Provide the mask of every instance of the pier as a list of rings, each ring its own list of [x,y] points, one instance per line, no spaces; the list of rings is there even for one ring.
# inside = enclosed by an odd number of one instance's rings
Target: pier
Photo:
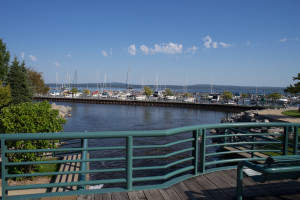
[[[146,101],[128,100],[108,99],[104,99],[82,98],[76,98],[54,97],[34,97],[35,102],[36,101],[46,101],[44,100],[51,102],[69,102],[78,103],[101,104],[111,104],[120,105],[143,106],[147,106],[170,107],[189,108],[200,109],[204,109],[220,111],[236,112],[240,112],[248,110],[260,110],[265,109],[265,107],[259,106],[245,106],[241,105],[221,104],[207,103],[187,102],[183,102],[161,101]]]
[[[236,171],[237,163],[246,160],[256,163],[266,160],[266,156],[283,156],[299,154],[299,143],[298,138],[300,123],[225,123],[219,124],[197,125],[164,130],[88,132],[49,133],[11,134],[1,134],[2,176],[2,199],[118,199],[171,199],[231,199],[235,197]],[[286,180],[267,182],[262,184],[253,182],[249,179],[244,179],[244,195],[245,199],[299,199],[299,181]],[[8,173],[8,168],[12,166],[37,164],[41,165],[50,163],[78,163],[78,171],[62,171],[43,173],[34,173],[20,174]],[[71,140],[81,141],[78,146],[55,148],[21,150],[8,148],[9,141],[36,140]],[[17,177],[50,176],[57,176],[77,173],[80,181],[46,183],[39,184],[8,185],[9,179]],[[9,154],[21,154],[26,152],[63,153],[71,154],[76,153],[82,156],[68,159],[14,162],[8,161]],[[284,128],[284,132],[268,133],[256,133],[249,130],[259,127],[269,128],[276,127]],[[36,189],[49,188],[57,188],[66,187],[78,188],[73,190],[36,193]],[[116,138],[119,142],[103,143],[98,146],[89,145],[89,140],[106,141],[107,138]],[[220,135],[209,134],[211,129],[221,129],[224,133]],[[235,147],[234,151],[217,151],[223,147]],[[14,191],[30,191],[26,194],[15,194]],[[242,153],[249,155],[241,158],[234,156]],[[101,189],[90,189],[95,187],[104,184]],[[219,138],[220,142],[211,142],[215,138]],[[92,154],[97,151],[101,154]],[[174,140],[166,140],[170,137]]]

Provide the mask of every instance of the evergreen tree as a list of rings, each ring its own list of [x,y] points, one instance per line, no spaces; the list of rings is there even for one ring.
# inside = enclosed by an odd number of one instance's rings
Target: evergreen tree
[[[32,101],[33,95],[32,91],[30,87],[30,83],[26,67],[25,68],[25,63],[24,61],[20,64],[15,56],[14,61],[13,61],[9,71],[7,80],[10,85],[11,88],[12,104],[17,104],[23,102],[30,102]]]
[[[300,93],[300,82],[298,82],[293,85],[288,86],[284,91],[284,92],[288,92],[292,94],[295,94]],[[299,72],[297,77],[293,77],[293,81],[298,80],[300,80],[300,74]]]
[[[6,45],[7,44],[3,43],[2,39],[0,39],[0,80],[2,80],[5,85],[6,83],[7,75],[9,68],[10,55],[9,51],[6,50]]]

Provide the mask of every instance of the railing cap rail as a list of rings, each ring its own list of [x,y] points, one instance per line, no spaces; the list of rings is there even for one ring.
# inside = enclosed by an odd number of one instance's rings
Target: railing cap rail
[[[90,132],[72,132],[50,133],[52,134],[46,133],[24,133],[4,134],[0,134],[0,139],[11,140],[20,140],[43,139],[73,139],[88,138],[86,139],[95,138],[122,138],[130,136],[137,137],[145,137],[166,136],[171,135],[179,133],[193,131],[203,129],[229,128],[242,127],[282,127],[293,126],[300,127],[300,123],[275,122],[269,123],[264,123],[248,122],[246,123],[222,123],[216,124],[196,125],[176,128],[164,130],[146,130],[124,131],[112,131]]]

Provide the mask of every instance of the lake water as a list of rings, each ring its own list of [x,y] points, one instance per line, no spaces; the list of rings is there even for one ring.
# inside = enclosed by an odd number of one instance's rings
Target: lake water
[[[114,105],[89,104],[75,103],[64,103],[60,102],[55,104],[71,106],[73,108],[72,113],[72,117],[68,118],[67,122],[64,126],[64,132],[103,131],[139,130],[152,130],[167,129],[185,126],[203,124],[220,123],[222,118],[226,117],[226,113],[224,112],[185,108],[150,107],[136,106]]]
[[[219,123],[227,114],[224,112],[212,111],[200,109],[182,108],[152,107],[135,106],[113,105],[90,104],[72,103],[58,103],[56,104],[69,106],[73,108],[72,115],[64,126],[64,132],[105,131],[146,130],[160,130],[193,125]],[[142,145],[165,144],[175,141],[191,138],[192,133],[183,133],[169,137],[134,138],[134,145]],[[134,151],[134,156],[140,156],[163,155],[184,148],[190,148],[192,142],[175,145],[167,148],[151,149],[138,149]],[[191,152],[176,155],[166,159],[134,160],[134,166],[158,166],[167,164],[173,161],[185,158],[191,156]],[[89,147],[98,146],[96,147],[115,146],[125,146],[126,142],[125,138],[115,138],[113,139],[89,139]],[[125,157],[127,153],[123,150],[103,150],[101,151],[89,151],[90,158],[100,158]],[[90,162],[90,169],[117,168],[123,168],[127,165],[125,161],[106,161],[104,162]],[[142,176],[166,174],[167,173],[185,166],[185,164],[179,164],[165,170],[156,171],[152,170],[134,172],[134,176]],[[119,178],[126,175],[123,173],[94,173],[90,175],[90,179],[94,180],[106,178]],[[73,146],[67,143],[66,146]]]

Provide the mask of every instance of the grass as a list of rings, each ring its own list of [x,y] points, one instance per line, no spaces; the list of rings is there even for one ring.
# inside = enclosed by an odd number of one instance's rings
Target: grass
[[[300,112],[299,112],[296,110],[289,110],[287,111],[283,111],[282,114],[285,115],[293,117],[300,118]]]
[[[54,172],[58,171],[59,167],[59,164],[57,163],[53,164],[44,164],[38,165],[38,169],[37,173],[53,172]],[[52,160],[58,160],[55,158],[49,158],[51,159],[47,159],[47,161]]]

